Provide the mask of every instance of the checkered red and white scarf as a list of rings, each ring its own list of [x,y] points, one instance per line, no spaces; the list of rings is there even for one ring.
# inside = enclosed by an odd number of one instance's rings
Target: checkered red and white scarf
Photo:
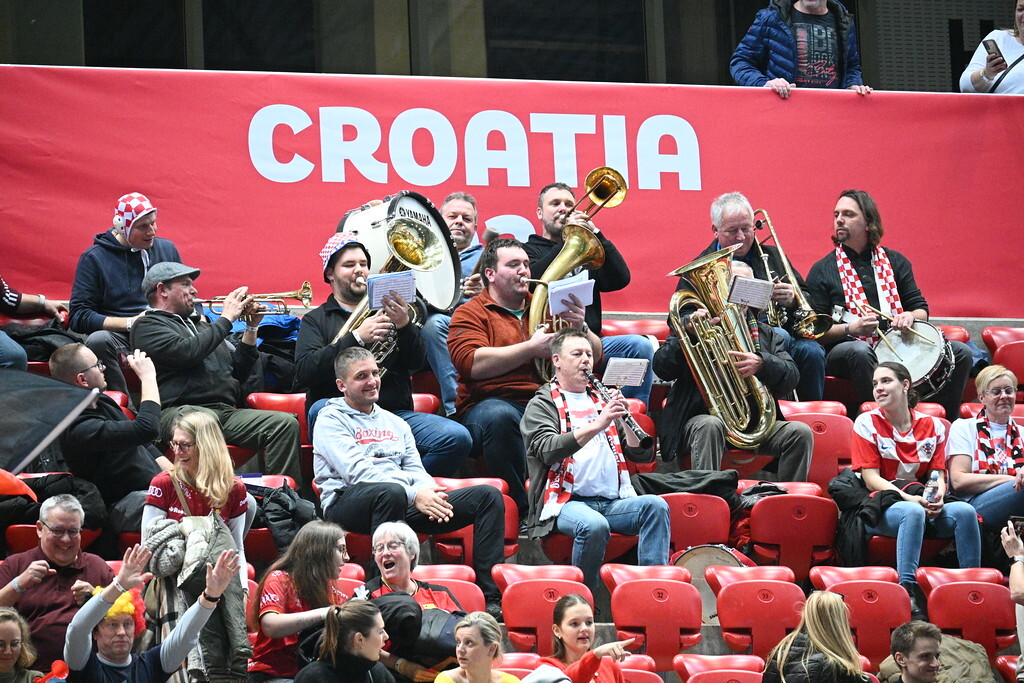
[[[871,261],[875,280],[879,293],[879,308],[884,314],[893,315],[904,311],[896,284],[892,268],[886,253],[880,246],[875,246],[872,252]],[[863,316],[870,313],[866,307],[870,305],[867,299],[863,285],[845,250],[841,245],[836,247],[837,264],[847,310],[859,316]],[[879,337],[877,330],[872,335],[857,337],[860,341],[871,342]]]
[[[1005,438],[1006,456],[1013,464],[1008,467],[1006,461],[1000,458],[991,442],[991,428],[986,411],[983,407],[976,418],[976,426],[978,437],[977,449],[973,457],[973,469],[974,473],[1002,474],[1015,475],[1017,471],[1024,466],[1024,448],[1020,428],[1011,417],[1008,424]]]

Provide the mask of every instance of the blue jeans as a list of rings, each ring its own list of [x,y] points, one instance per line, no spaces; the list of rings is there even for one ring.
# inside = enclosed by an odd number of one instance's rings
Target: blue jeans
[[[640,335],[618,335],[601,338],[602,346],[605,358],[614,357],[644,359],[649,361],[647,371],[642,384],[635,387],[621,387],[622,393],[625,398],[634,398],[642,400],[649,407],[650,396],[653,383],[653,370],[651,365],[655,348],[647,337]],[[605,360],[598,369],[601,372],[604,368]]]
[[[917,583],[915,573],[918,568],[926,521],[925,509],[917,502],[901,501],[887,508],[877,526],[873,527],[867,526],[865,530],[870,535],[879,535],[897,538],[897,568],[900,583]],[[938,517],[926,523],[933,524],[939,538],[955,537],[959,565],[963,568],[980,566],[981,540],[976,510],[970,504],[960,501],[945,504]]]
[[[425,344],[427,359],[440,387],[442,404],[446,415],[450,416],[455,413],[455,403],[457,391],[457,373],[451,359],[447,344],[447,338],[451,317],[440,313],[432,313],[428,317],[421,330],[421,336]]]
[[[27,355],[25,349],[4,332],[0,332],[0,368],[25,371],[27,370]]]
[[[966,501],[971,504],[982,518],[986,529],[997,531],[1004,527],[1011,515],[1024,516],[1024,490],[1018,491],[1013,488],[1014,481],[1006,481],[988,490],[971,497],[963,496]]]
[[[824,348],[817,340],[795,337],[789,332],[781,328],[776,327],[772,329],[783,341],[785,350],[794,360],[799,371],[800,378],[796,388],[798,400],[803,401],[817,401],[822,399],[824,390],[825,378],[825,361],[826,353]]]
[[[530,511],[525,485],[527,473],[525,444],[519,427],[526,407],[526,402],[515,402],[498,398],[488,398],[476,404],[463,415],[462,422],[471,434],[473,443],[473,457],[478,458],[482,456],[490,476],[499,477],[508,483],[512,500],[516,503],[520,520],[524,520]]]
[[[407,410],[392,411],[410,426],[423,466],[431,476],[456,477],[463,463],[469,455],[472,447],[472,439],[468,430],[456,421],[441,416]],[[308,417],[309,430],[312,435],[317,415],[330,399],[320,399],[311,406]]]
[[[599,581],[599,570],[603,562],[605,550],[612,532],[639,536],[638,543],[638,561],[640,565],[668,565],[670,532],[669,509],[664,499],[654,495],[642,495],[636,497],[617,499],[573,496],[560,510],[555,526],[558,532],[573,537],[572,564],[581,568],[584,574],[584,583],[593,591],[597,589]]]

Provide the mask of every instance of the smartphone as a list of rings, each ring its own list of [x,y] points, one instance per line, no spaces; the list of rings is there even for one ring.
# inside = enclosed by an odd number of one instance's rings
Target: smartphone
[[[993,39],[987,39],[983,41],[983,45],[987,53],[998,57],[1003,58],[1000,50],[995,40]]]
[[[1024,530],[1024,516],[1010,516],[1009,521],[1012,525],[1019,538],[1022,534],[1022,530]]]

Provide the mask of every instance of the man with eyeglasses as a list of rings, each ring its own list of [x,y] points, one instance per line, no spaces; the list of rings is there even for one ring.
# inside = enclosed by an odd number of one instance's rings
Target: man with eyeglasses
[[[481,485],[446,491],[425,470],[408,424],[396,415],[379,407],[380,375],[376,360],[370,350],[356,346],[340,351],[333,367],[342,398],[332,398],[320,412],[313,438],[315,482],[320,491],[324,518],[352,532],[371,534],[383,522],[404,521],[416,532],[432,534],[451,532],[473,525],[473,565],[479,585],[486,599],[488,612],[500,617],[500,592],[491,575],[491,567],[503,560],[504,503],[500,491],[493,486]]]
[[[729,192],[719,196],[713,201],[710,212],[714,239],[698,258],[734,245],[740,245],[731,257],[735,261],[743,261],[753,270],[753,277],[762,280],[775,280],[771,300],[788,314],[784,326],[771,328],[783,342],[783,348],[791,356],[799,371],[799,379],[796,389],[797,396],[801,401],[822,400],[825,378],[825,351],[816,340],[804,338],[788,329],[795,320],[793,314],[797,305],[796,289],[794,284],[776,280],[786,275],[786,269],[782,254],[775,245],[764,245],[759,249],[754,247],[755,235],[754,211],[748,199],[739,192]],[[806,286],[798,271],[792,270],[798,280],[796,284],[807,296]],[[686,286],[682,278],[676,289]],[[761,255],[762,250],[768,260],[767,266]],[[767,319],[762,311],[760,318],[764,323]]]
[[[910,261],[902,253],[880,245],[884,232],[879,210],[873,198],[866,191],[850,189],[841,193],[834,208],[832,241],[835,249],[813,265],[807,279],[811,305],[817,313],[831,316],[836,309],[845,310],[844,317],[818,340],[827,350],[826,369],[828,374],[848,379],[852,382],[858,404],[872,400],[872,374],[878,362],[874,348],[886,325],[908,339],[916,321],[926,322],[929,317],[929,306],[915,279]],[[962,342],[950,341],[954,363],[947,380],[934,395],[921,398],[942,405],[949,420],[958,419],[962,395],[968,381],[973,362],[971,349]],[[923,343],[919,345],[922,354],[932,347],[937,368],[942,349]],[[897,360],[912,370],[912,363],[928,357],[917,355]]]
[[[38,652],[36,668],[46,672],[55,660],[62,658],[66,628],[79,609],[91,595],[94,586],[104,586],[110,583],[115,574],[100,556],[81,551],[81,534],[85,512],[76,497],[67,494],[61,494],[45,500],[40,507],[37,533],[40,540],[37,548],[8,556],[0,567],[0,606],[16,608],[30,625],[33,643]]]
[[[115,548],[110,544],[121,531],[140,531],[141,512],[151,480],[161,471],[170,469],[171,463],[153,444],[160,436],[160,397],[153,362],[144,352],[137,350],[126,359],[141,381],[140,403],[134,420],[128,418],[115,401],[103,393],[73,421],[60,437],[60,448],[69,469],[74,475],[96,484],[110,514],[109,521],[104,530],[108,548]],[[58,349],[49,357],[50,376],[72,385],[104,391],[107,385],[103,370],[104,363],[84,344],[69,344]]]

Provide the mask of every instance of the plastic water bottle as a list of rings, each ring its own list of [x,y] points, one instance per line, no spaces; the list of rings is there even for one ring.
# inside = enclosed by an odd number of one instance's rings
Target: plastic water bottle
[[[923,496],[928,503],[934,503],[938,501],[939,487],[939,472],[934,469],[931,473],[930,478],[924,489]]]

